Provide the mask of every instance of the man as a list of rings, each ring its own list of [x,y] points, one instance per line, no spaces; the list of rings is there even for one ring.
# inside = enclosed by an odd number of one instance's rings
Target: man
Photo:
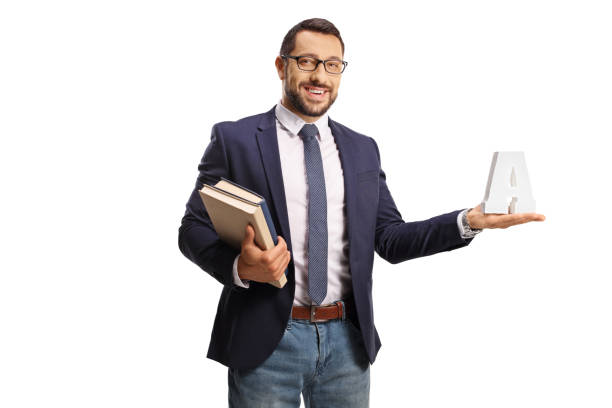
[[[344,45],[337,28],[326,19],[310,19],[297,24],[286,34],[275,64],[283,89],[281,102],[266,113],[216,125],[199,167],[200,173],[179,230],[179,247],[185,255],[224,285],[207,356],[228,366],[229,402],[234,407],[299,407],[301,393],[307,407],[360,407],[369,405],[369,365],[374,362],[380,342],[373,320],[372,297],[372,270],[374,251],[391,263],[466,246],[480,229],[504,227],[545,218],[538,214],[484,215],[479,208],[448,213],[420,222],[404,222],[388,190],[375,141],[330,119],[326,113],[337,97],[341,77],[347,63],[343,61]],[[240,250],[229,247],[218,239],[197,191],[206,183],[213,184],[223,176],[262,195],[269,205],[279,241],[275,248],[264,251],[255,245],[253,228],[248,225]],[[266,283],[277,279],[287,270],[288,283],[281,290]]]

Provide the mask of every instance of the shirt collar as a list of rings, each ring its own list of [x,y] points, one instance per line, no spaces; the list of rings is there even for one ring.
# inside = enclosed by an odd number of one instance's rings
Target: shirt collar
[[[306,122],[294,113],[289,110],[280,102],[276,104],[275,113],[276,117],[283,127],[284,127],[293,135],[297,136],[302,127]],[[326,130],[329,125],[327,112],[316,121],[314,123],[319,131],[319,140],[327,134]]]

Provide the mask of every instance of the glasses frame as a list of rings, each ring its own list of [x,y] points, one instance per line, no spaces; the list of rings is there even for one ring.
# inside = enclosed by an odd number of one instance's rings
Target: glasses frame
[[[322,63],[325,71],[329,74],[334,75],[339,75],[343,73],[349,63],[346,61],[334,59],[322,60],[308,55],[304,56],[281,55],[282,58],[286,59],[288,58],[296,60],[296,65],[298,69],[304,72],[313,72],[317,70],[318,66]],[[301,58],[310,58],[316,60],[317,62],[314,69],[310,70],[302,69],[299,65],[298,60]],[[343,66],[341,72],[331,72],[326,68],[326,63],[331,61],[342,63]]]

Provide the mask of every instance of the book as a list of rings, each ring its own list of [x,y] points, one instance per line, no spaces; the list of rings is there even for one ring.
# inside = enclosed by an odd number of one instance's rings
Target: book
[[[244,238],[246,227],[249,223],[254,228],[256,245],[267,251],[277,245],[278,238],[268,207],[264,198],[258,194],[222,177],[221,180],[214,185],[205,184],[199,191],[200,196],[209,215],[215,229],[220,239],[229,245],[239,249]],[[286,277],[287,269],[279,281],[268,282],[276,287],[283,288],[287,281]]]

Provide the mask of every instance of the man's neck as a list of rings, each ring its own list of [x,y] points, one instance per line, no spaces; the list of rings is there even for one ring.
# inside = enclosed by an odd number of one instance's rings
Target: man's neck
[[[315,117],[316,116],[310,116],[304,115],[297,111],[288,101],[283,98],[280,103],[287,109],[299,117],[307,123],[313,123],[320,119],[323,115]]]

